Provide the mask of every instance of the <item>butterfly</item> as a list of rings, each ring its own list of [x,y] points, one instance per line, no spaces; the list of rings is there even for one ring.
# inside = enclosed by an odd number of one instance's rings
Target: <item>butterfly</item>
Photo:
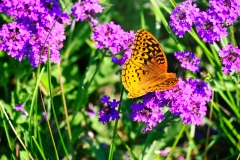
[[[128,98],[134,98],[139,97],[149,92],[162,91],[170,89],[177,85],[178,81],[177,76],[176,78],[176,73],[168,73],[167,70],[168,66],[166,56],[160,44],[154,36],[150,33],[143,29],[137,31],[135,37],[132,52],[130,58],[126,60],[125,64],[123,65],[122,74],[122,83],[125,89],[129,91]]]

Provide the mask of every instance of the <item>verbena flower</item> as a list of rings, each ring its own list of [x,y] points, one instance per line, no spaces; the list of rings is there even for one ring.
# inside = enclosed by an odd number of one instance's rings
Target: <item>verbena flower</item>
[[[21,111],[22,112],[22,116],[28,116],[28,115],[27,111],[23,108],[23,104],[18,104],[18,105],[13,108],[13,109],[17,111]]]
[[[200,65],[200,61],[198,57],[196,56],[194,55],[196,54],[186,51],[182,52],[178,51],[179,52],[175,52],[174,55],[176,58],[176,59],[180,61],[181,65],[181,67],[185,68],[191,71],[196,73],[197,72],[198,72],[200,68],[199,63]]]
[[[108,104],[110,99],[110,97],[105,95],[101,98],[101,102],[104,104]]]
[[[205,82],[198,79],[192,79],[182,80],[180,77],[178,80],[178,85],[173,88],[172,89],[160,92],[154,92],[146,94],[143,98],[143,102],[135,103],[130,107],[133,113],[130,114],[130,118],[131,118],[135,121],[142,122],[146,123],[146,128],[143,132],[149,131],[164,119],[164,115],[162,111],[163,106],[170,106],[169,111],[173,114],[180,117],[183,121],[184,124],[190,124],[201,125],[202,119],[206,114],[206,103],[210,101],[211,97],[211,90]]]
[[[229,74],[234,71],[236,72],[240,72],[240,49],[236,46],[237,47],[231,46],[233,45],[229,43],[229,44],[217,52],[219,52],[219,54],[220,58],[221,56],[221,61],[223,65],[222,70],[223,70],[225,74]]]
[[[20,61],[26,57],[31,63],[33,68],[37,67],[40,63],[47,61],[48,49],[48,45],[50,45],[50,61],[55,63],[60,62],[60,54],[59,50],[63,47],[63,41],[66,38],[64,34],[64,28],[63,24],[70,24],[70,20],[67,14],[61,11],[59,2],[55,0],[46,0],[26,1],[22,0],[16,1],[3,0],[0,4],[0,12],[10,15],[10,17],[16,20],[8,24],[4,24],[0,30],[0,49],[4,50],[7,54]],[[47,37],[49,33],[49,37]]]
[[[196,4],[191,4],[196,0],[188,0],[178,5],[173,11],[170,16],[170,20],[169,25],[171,26],[174,33],[180,37],[178,38],[182,38],[186,31],[191,31],[191,28],[196,17],[199,13],[200,12],[199,9]]]
[[[143,122],[146,124],[146,128],[143,130],[143,134],[144,133],[150,130],[163,120],[164,118],[162,110],[162,107],[158,104],[158,100],[156,97],[149,95],[151,96],[146,95],[144,98],[143,102],[135,103],[130,107],[132,109],[132,113],[128,116],[131,118],[135,121],[139,122]]]
[[[161,104],[170,106],[169,110],[172,114],[180,116],[180,117],[184,122],[184,124],[191,124],[200,125],[203,117],[206,115],[206,103],[210,101],[212,92],[207,83],[198,79],[186,79],[185,81],[180,78],[178,78],[178,85],[170,90],[169,90],[162,92],[156,92],[156,95],[159,99]]]
[[[198,36],[203,39],[204,42],[209,42],[207,43],[213,44],[213,42],[218,41],[225,36],[229,35],[228,34],[227,29],[226,27],[223,27],[222,23],[218,21],[217,17],[208,12],[211,12],[207,10],[206,12],[200,12],[197,17],[195,23]]]
[[[216,19],[223,24],[232,25],[235,20],[240,16],[240,1],[238,0],[210,0],[209,3],[210,5],[209,12],[211,12],[211,15],[215,17],[215,19]]]
[[[98,0],[86,0],[84,1],[78,2],[74,4],[73,8],[71,9],[72,13],[72,14],[75,18],[76,21],[81,21],[88,20],[91,24],[92,27],[96,26],[98,24],[98,20],[97,18],[93,18],[93,15],[97,13],[102,13],[103,9],[104,8],[100,5]]]
[[[99,113],[100,119],[99,117],[98,121],[103,123],[103,124],[107,123],[111,120],[120,119],[119,112],[115,109],[120,103],[120,101],[116,101],[116,99],[113,99],[113,101],[109,101],[110,99],[111,98],[105,95],[103,98],[101,98],[103,104],[107,104],[107,106],[99,111]]]
[[[29,38],[31,34],[25,25],[17,23],[18,22],[13,22],[8,24],[3,24],[1,29],[0,32],[0,50],[3,50],[7,52],[7,54],[16,59],[20,61],[26,56],[26,53],[28,49],[29,44],[25,42],[29,41]]]
[[[123,65],[127,58],[129,58],[131,54],[131,47],[133,43],[134,37],[135,36],[133,31],[127,32],[126,32],[122,29],[120,25],[114,24],[114,22],[109,22],[111,23],[105,23],[101,25],[96,26],[94,29],[93,36],[92,35],[91,39],[98,43],[94,46],[99,49],[108,49],[110,52],[112,56],[112,61],[120,66]],[[120,53],[118,52],[125,52],[124,56],[121,58],[117,58],[115,57],[116,53]]]

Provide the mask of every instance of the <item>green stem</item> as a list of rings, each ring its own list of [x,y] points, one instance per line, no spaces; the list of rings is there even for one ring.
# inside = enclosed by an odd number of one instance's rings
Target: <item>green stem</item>
[[[118,138],[120,139],[122,143],[125,147],[131,154],[134,159],[134,160],[138,160],[138,159],[135,154],[134,154],[132,150],[123,140],[119,134],[117,134]]]
[[[143,11],[142,9],[140,13],[141,23],[141,28],[144,28],[144,30],[146,26],[145,25],[145,20]]]
[[[13,147],[11,143],[11,141],[7,127],[6,120],[4,117],[3,113],[1,110],[1,115],[3,122],[4,128],[6,135],[9,147],[12,153],[11,154],[13,159],[15,160],[16,159],[13,153],[14,151]]]
[[[205,54],[209,60],[212,65],[215,66],[215,62],[213,60],[214,58],[212,54],[206,46],[201,40],[193,29],[192,30],[192,31],[188,33],[195,39],[195,40],[202,48],[203,49]]]
[[[193,149],[195,153],[198,154],[198,149],[195,143],[194,142],[194,138],[193,140],[195,133],[194,135],[195,131],[195,128],[197,128],[193,125],[191,125],[191,135],[188,130],[187,128],[185,131],[186,135],[189,141],[189,146],[187,148],[186,160],[192,159],[191,158],[192,151]]]
[[[219,107],[216,103],[212,102],[214,103],[212,103],[215,110],[219,112],[218,113],[219,117],[222,117],[219,119],[221,128],[223,131],[225,135],[232,143],[235,147],[238,147],[238,145],[234,137],[231,137],[233,136],[229,133],[233,133],[232,128],[233,130],[233,127],[229,121],[227,121],[229,120],[225,118],[221,111]],[[237,139],[240,139],[240,135],[237,133],[236,135]],[[229,130],[227,130],[226,126],[225,128],[226,124],[229,128]],[[233,132],[236,133],[236,131]],[[231,132],[228,131],[230,130]]]
[[[61,90],[62,92],[61,91],[62,95],[62,98],[64,109],[66,120],[67,128],[70,141],[71,143],[72,141],[72,136],[71,129],[68,116],[68,113],[66,101],[64,93],[64,89],[61,76],[60,63],[58,63],[57,66],[58,68],[59,78]]]
[[[233,98],[231,93],[225,83],[220,72],[217,72],[217,76],[218,76],[221,82],[221,86],[222,84],[225,89],[227,94],[227,95],[224,93],[219,89],[218,91],[219,93],[222,97],[228,104],[231,109],[233,110],[239,120],[240,118],[240,111],[239,113],[238,108],[235,103],[234,98]]]
[[[175,149],[177,144],[182,136],[183,133],[186,128],[186,125],[183,125],[179,133],[178,134],[178,135],[172,147],[171,146],[171,150],[169,154],[166,159],[166,160],[170,160],[172,156],[173,152],[174,154],[174,149]]]
[[[43,152],[37,142],[34,136],[32,136],[32,138],[40,153],[43,159],[46,160],[46,157],[45,157]]]
[[[38,92],[37,94],[39,84],[42,76],[44,72],[45,68],[44,66],[41,71],[39,76],[35,78],[37,78],[37,79],[33,94],[33,96],[30,107],[29,120],[29,124],[28,122],[29,126],[28,124],[29,134],[31,135],[32,128],[31,124],[32,120],[32,116],[35,103],[35,99],[37,102],[37,98]]]
[[[27,149],[27,148],[21,139],[17,132],[12,124],[12,123],[9,118],[7,114],[1,101],[0,102],[0,106],[2,110],[3,114],[4,112],[5,117],[7,120],[10,126],[17,138],[24,149],[24,150],[28,152],[28,154],[31,159],[31,160],[35,160],[34,159],[31,154]]]
[[[48,79],[49,91],[51,103],[53,113],[55,122],[56,124],[57,129],[60,140],[61,143],[65,154],[67,158],[68,159],[69,159],[67,150],[61,134],[60,129],[57,118],[55,109],[53,101],[53,98],[51,84],[51,72],[50,57],[50,53],[48,50],[48,61],[47,65]],[[58,157],[55,158],[59,159]]]
[[[166,29],[168,33],[173,39],[176,44],[177,48],[181,51],[183,51],[183,49],[182,45],[178,42],[177,38],[172,31],[169,25],[168,24],[168,23],[161,11],[157,5],[156,1],[154,0],[150,0],[155,10],[156,14],[155,14],[157,17],[157,19],[161,19],[163,24]]]
[[[148,147],[149,147],[150,141],[151,141],[154,134],[154,132],[150,132],[147,137],[146,141],[145,142],[144,149],[143,147],[142,153],[139,159],[143,160],[146,158],[144,156]]]
[[[115,139],[117,132],[118,120],[116,120],[115,123],[114,127],[112,140],[110,148],[108,160],[112,160],[113,158],[114,147],[115,143],[114,145],[115,141]],[[122,87],[120,98],[120,104],[118,108],[118,112],[120,112],[122,105],[122,100],[124,88]]]
[[[48,117],[51,117],[47,114],[51,112],[50,111],[48,112],[47,113],[46,109],[42,95],[41,91],[40,93],[42,104],[46,118],[47,123],[50,134],[50,135],[53,145],[55,153],[56,159],[58,159],[58,154],[55,142],[53,136],[51,128]],[[48,102],[49,106],[48,104],[49,107],[51,102],[49,104],[49,100],[48,98]]]

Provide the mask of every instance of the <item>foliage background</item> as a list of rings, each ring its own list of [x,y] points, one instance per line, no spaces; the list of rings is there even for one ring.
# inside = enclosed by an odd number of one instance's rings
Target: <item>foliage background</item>
[[[114,128],[114,122],[104,125],[98,121],[97,111],[103,107],[100,101],[101,97],[106,94],[119,101],[122,88],[120,74],[122,69],[111,61],[111,57],[102,57],[102,53],[94,48],[94,44],[90,39],[92,32],[88,22],[73,22],[71,26],[66,27],[67,38],[61,53],[62,60],[61,65],[62,78],[72,135],[72,139],[70,143],[60,88],[60,84],[57,65],[51,63],[51,86],[54,106],[62,137],[69,157],[73,159],[95,159],[99,160],[108,159]],[[113,159],[163,159],[167,157],[159,153],[160,150],[172,150],[171,155],[166,158],[173,159],[181,158],[190,159],[235,159],[239,156],[240,136],[239,120],[231,107],[226,102],[222,96],[217,93],[220,89],[224,95],[230,94],[236,100],[239,113],[239,88],[230,77],[223,77],[223,81],[216,79],[215,73],[220,71],[211,66],[198,43],[187,33],[183,39],[179,39],[180,43],[187,49],[196,53],[201,59],[201,72],[205,74],[209,72],[214,82],[213,86],[215,102],[208,105],[208,113],[204,120],[204,124],[200,126],[183,125],[179,117],[169,116],[158,126],[152,131],[145,134],[141,132],[144,126],[129,119],[127,113],[132,112],[129,108],[133,101],[126,98],[126,91],[124,91],[122,105],[122,113],[117,130],[118,135],[114,142],[115,149]],[[11,122],[29,151],[35,159],[68,159],[60,140],[54,119],[53,111],[49,94],[47,64],[40,66],[45,68],[41,80],[39,89],[42,94],[47,110],[48,116],[59,157],[55,157],[53,145],[46,120],[43,119],[43,106],[41,100],[40,92],[34,98],[33,93],[36,83],[37,69],[32,69],[27,61],[18,62],[5,53],[0,51],[0,99],[9,116]],[[177,64],[172,54],[178,50],[159,19],[157,19],[151,2],[143,0],[120,0],[100,1],[105,8],[103,13],[97,15],[100,23],[113,21],[121,26],[126,31],[137,30],[143,27],[155,35],[159,40],[167,55],[169,66],[169,71],[177,72],[180,77],[192,77],[205,78],[198,75],[192,75],[176,66]],[[22,148],[1,109],[0,136],[0,159],[29,159],[28,153]],[[25,109],[29,112],[33,98],[37,99],[36,108],[33,112],[32,126],[29,127],[29,117],[21,116],[21,112],[13,110],[14,106],[23,103]],[[228,28],[234,30],[235,40],[239,46],[240,24],[236,24]],[[206,1],[199,1],[198,5],[203,9],[209,5]],[[1,14],[1,24],[9,22],[9,18]],[[163,1],[170,11],[174,8],[170,1]],[[161,8],[165,18],[169,21],[169,13]],[[42,156],[34,141],[34,136],[44,156]],[[70,1],[60,1],[63,7]],[[89,112],[95,113],[94,117],[89,117]],[[68,9],[75,2],[70,2]],[[232,36],[230,33],[229,40],[231,41]]]

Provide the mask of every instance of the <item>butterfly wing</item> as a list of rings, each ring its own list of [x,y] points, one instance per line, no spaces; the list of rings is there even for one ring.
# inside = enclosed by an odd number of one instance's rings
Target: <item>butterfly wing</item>
[[[150,60],[153,59],[157,62],[158,66],[162,72],[167,72],[168,65],[165,53],[164,52],[158,41],[152,34],[147,31],[143,29],[139,29],[141,30],[138,30],[135,36],[133,49],[132,50],[132,56],[142,56],[143,52],[144,53],[148,56],[148,61],[152,61]]]
[[[124,86],[133,96],[134,97],[138,97],[149,92],[145,89],[145,85],[146,86],[152,85],[150,84],[154,82],[154,79],[157,80],[157,78],[149,67],[150,66],[143,65],[145,64],[141,61],[145,61],[140,57],[133,57],[129,59],[128,59],[125,63],[122,70],[122,82]]]
[[[142,57],[138,57],[134,56],[126,61],[123,67],[122,74],[122,82],[125,88],[129,91],[128,98],[135,98],[143,95],[149,92],[157,91],[161,91],[169,89],[173,87],[177,84],[178,80],[175,73],[165,73],[159,74],[159,69],[156,65],[156,64],[151,62],[145,61]]]
[[[135,98],[143,95],[149,92],[166,90],[173,87],[177,84],[177,79],[175,73],[167,73],[167,60],[164,52],[162,48],[159,43],[154,36],[145,30],[141,29],[136,33],[131,57],[125,63],[122,70],[122,82],[125,88],[129,91],[128,98]]]

